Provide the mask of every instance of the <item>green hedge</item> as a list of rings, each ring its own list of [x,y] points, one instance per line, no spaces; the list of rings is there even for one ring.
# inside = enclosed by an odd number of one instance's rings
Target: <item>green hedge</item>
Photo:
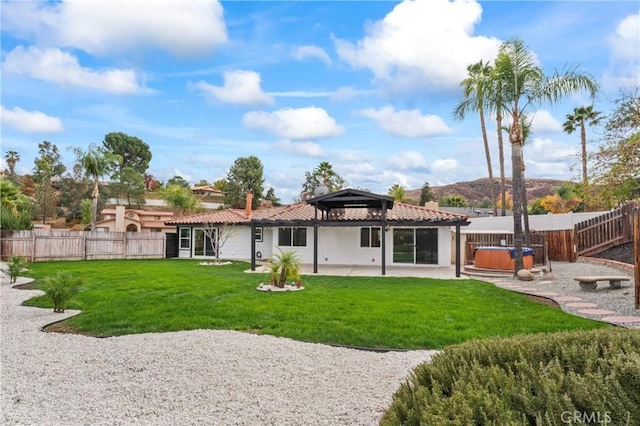
[[[391,405],[382,418],[381,425],[553,425],[576,424],[640,425],[640,330],[614,329],[544,334],[473,341],[450,347],[434,357],[431,362],[417,366],[411,378],[396,392]]]

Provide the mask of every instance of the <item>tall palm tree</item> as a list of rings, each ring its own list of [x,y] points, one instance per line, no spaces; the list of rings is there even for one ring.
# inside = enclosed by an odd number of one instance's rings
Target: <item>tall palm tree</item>
[[[15,174],[15,167],[16,163],[20,160],[20,155],[17,151],[10,150],[5,153],[5,159],[11,175]]]
[[[478,112],[480,121],[488,172],[491,202],[492,202],[494,216],[497,216],[497,211],[493,177],[493,172],[486,128],[485,117],[485,110],[488,100],[485,93],[491,86],[492,67],[482,61],[467,66],[468,77],[461,82],[464,99],[454,108],[454,116],[458,119],[464,119],[466,113],[471,112]]]
[[[521,117],[528,108],[539,106],[543,104],[555,104],[570,94],[583,90],[588,90],[593,98],[598,90],[598,85],[592,77],[573,68],[560,72],[556,71],[550,76],[546,76],[541,66],[537,64],[533,54],[521,39],[516,37],[503,43],[500,48],[498,56],[495,62],[496,71],[496,77],[501,81],[503,88],[501,95],[503,108],[511,115],[511,127],[509,137],[511,152],[514,206],[513,207],[515,259],[515,272],[523,268],[522,248],[523,244],[522,215],[524,203],[523,196],[524,181],[521,168],[522,160],[523,135],[521,121]]]
[[[99,180],[111,170],[113,166],[117,164],[117,160],[114,155],[97,146],[92,144],[85,150],[78,148],[73,149],[76,155],[78,163],[82,166],[87,176],[93,179],[94,183],[94,188],[92,192],[92,208],[91,229],[92,233],[96,231],[96,226],[97,210],[99,194]]]
[[[591,126],[598,125],[602,118],[600,111],[594,111],[592,105],[585,107],[583,106],[575,108],[573,114],[567,114],[566,116],[567,120],[563,123],[563,130],[568,134],[572,134],[578,127],[580,130],[581,140],[582,178],[582,183],[586,185],[588,181],[587,164],[586,133],[586,126],[589,125]]]

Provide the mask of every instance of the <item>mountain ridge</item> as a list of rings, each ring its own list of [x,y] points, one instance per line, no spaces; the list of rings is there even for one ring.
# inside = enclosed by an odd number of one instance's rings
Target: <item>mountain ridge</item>
[[[462,196],[471,204],[476,204],[480,202],[485,198],[490,199],[489,178],[480,178],[475,180],[459,182],[440,186],[430,186],[436,201],[445,195],[458,195]],[[552,188],[570,182],[565,180],[526,178],[525,185],[527,196],[527,203],[535,199],[555,193]],[[421,189],[414,189],[405,191],[407,198],[420,199]],[[494,185],[496,196],[499,200],[500,194],[500,178],[494,178]],[[512,182],[511,178],[505,179],[506,189],[508,193],[512,193]]]

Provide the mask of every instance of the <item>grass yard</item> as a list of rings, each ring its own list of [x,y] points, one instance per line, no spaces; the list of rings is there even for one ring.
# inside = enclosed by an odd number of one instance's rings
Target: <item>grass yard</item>
[[[199,329],[228,329],[281,336],[304,341],[374,348],[413,349],[437,349],[472,339],[566,330],[603,328],[606,324],[577,317],[490,284],[472,280],[446,280],[398,277],[353,277],[303,276],[305,290],[297,292],[265,293],[255,289],[264,279],[263,275],[243,273],[250,265],[240,262],[225,266],[200,266],[195,260],[149,260],[61,262],[38,262],[30,265],[36,286],[47,276],[64,269],[84,278],[83,290],[68,308],[84,310],[82,314],[64,321],[63,326],[77,332],[100,336]],[[38,297],[25,302],[31,306],[52,307],[46,298]]]

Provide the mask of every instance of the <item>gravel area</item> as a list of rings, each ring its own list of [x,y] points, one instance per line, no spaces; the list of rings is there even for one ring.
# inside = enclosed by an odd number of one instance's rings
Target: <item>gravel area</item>
[[[634,276],[627,271],[606,265],[596,264],[586,261],[580,261],[575,263],[559,262],[552,262],[552,276],[536,276],[535,280],[530,282],[520,281],[511,277],[482,279],[508,288],[515,285],[526,289],[524,290],[516,289],[514,290],[530,294],[545,293],[556,293],[557,297],[546,295],[549,299],[557,300],[564,311],[591,319],[601,320],[630,328],[640,328],[640,318],[638,322],[620,322],[606,320],[612,316],[619,316],[640,317],[640,312],[635,307]],[[628,276],[631,281],[623,282],[621,289],[611,289],[607,281],[599,282],[595,291],[583,291],[573,277],[586,276],[606,276],[604,275]],[[611,311],[616,313],[607,315],[579,312],[589,309],[595,309]],[[587,303],[594,304],[597,306],[588,308],[571,305],[575,303]],[[581,300],[561,300],[568,297],[578,298]]]
[[[436,351],[419,351],[379,353],[300,342],[283,338],[229,331],[202,330],[102,338],[42,332],[41,327],[78,313],[53,314],[52,310],[20,306],[21,302],[41,292],[15,289],[3,278],[0,288],[1,303],[0,410],[3,425],[345,425],[375,425],[390,403],[393,394],[415,366],[430,359]]]

